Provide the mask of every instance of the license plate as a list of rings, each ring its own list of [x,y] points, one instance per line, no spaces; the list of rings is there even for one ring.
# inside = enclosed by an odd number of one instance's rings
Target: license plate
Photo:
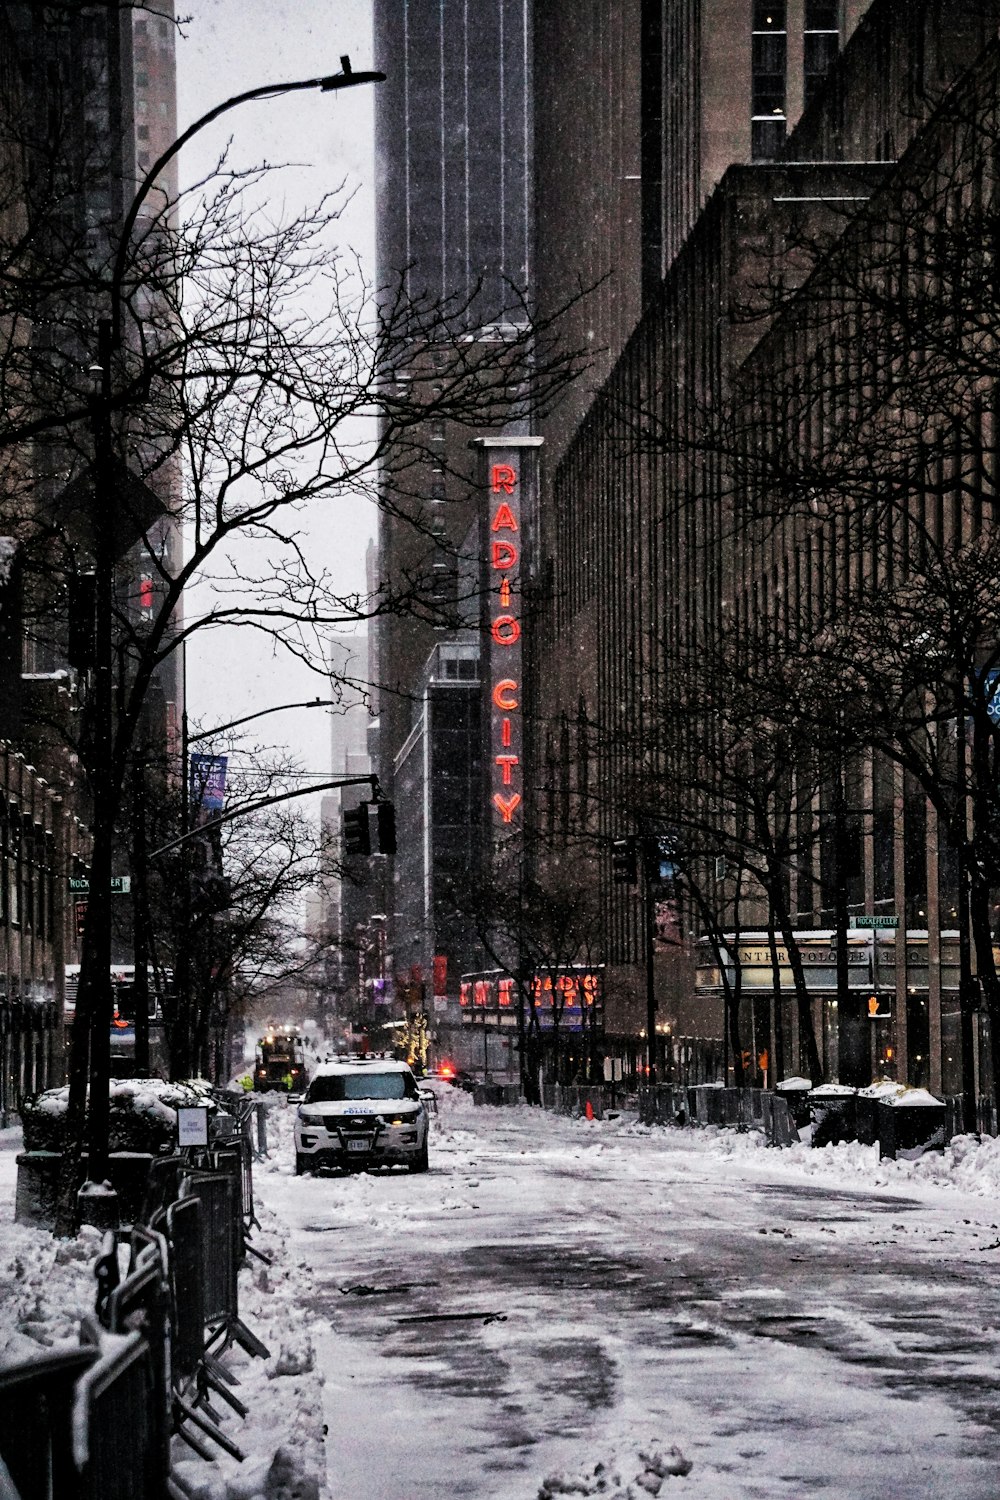
[[[347,1148],[349,1152],[367,1152],[370,1148],[370,1142],[366,1139],[349,1138],[347,1142]]]

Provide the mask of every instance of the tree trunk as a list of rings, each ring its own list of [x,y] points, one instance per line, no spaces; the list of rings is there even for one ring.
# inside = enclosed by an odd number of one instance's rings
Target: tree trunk
[[[795,1061],[795,1066],[801,1068],[804,1062],[808,1076],[815,1086],[822,1080],[823,1075],[813,1021],[812,1007],[800,950],[796,941],[789,914],[781,902],[778,912],[783,941],[785,945],[792,974],[796,997],[799,1021],[800,1055]]]
[[[1000,1119],[1000,982],[994,957],[989,888],[987,882],[973,874],[970,892],[970,909],[978,972],[984,1003],[990,1026],[990,1052],[992,1068],[992,1098]],[[970,862],[975,872],[977,862],[973,858]]]

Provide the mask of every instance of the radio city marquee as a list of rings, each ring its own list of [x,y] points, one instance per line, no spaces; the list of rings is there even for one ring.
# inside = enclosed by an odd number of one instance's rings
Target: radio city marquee
[[[523,766],[523,664],[524,626],[522,580],[524,575],[525,525],[533,517],[536,480],[536,453],[542,438],[504,436],[473,441],[481,456],[481,487],[485,500],[481,570],[482,672],[487,694],[484,725],[487,741],[487,771],[486,786],[494,845],[504,844],[522,826],[524,795]]]

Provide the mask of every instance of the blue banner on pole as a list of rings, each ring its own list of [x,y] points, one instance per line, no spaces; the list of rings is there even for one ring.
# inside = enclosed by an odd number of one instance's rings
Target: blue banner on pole
[[[214,816],[221,812],[224,804],[226,784],[227,756],[192,754],[190,758],[190,800],[192,809],[196,816],[201,815]]]

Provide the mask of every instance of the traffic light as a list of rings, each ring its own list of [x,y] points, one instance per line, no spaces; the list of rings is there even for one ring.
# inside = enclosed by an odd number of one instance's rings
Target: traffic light
[[[379,801],[375,803],[376,815],[377,853],[390,855],[395,853],[397,849],[394,804],[390,801]]]
[[[363,800],[356,809],[345,809],[343,815],[344,852],[348,855],[370,855],[371,845],[369,825],[369,804]]]
[[[633,885],[637,882],[637,867],[636,842],[633,837],[614,840],[612,847],[612,870],[614,883]]]

